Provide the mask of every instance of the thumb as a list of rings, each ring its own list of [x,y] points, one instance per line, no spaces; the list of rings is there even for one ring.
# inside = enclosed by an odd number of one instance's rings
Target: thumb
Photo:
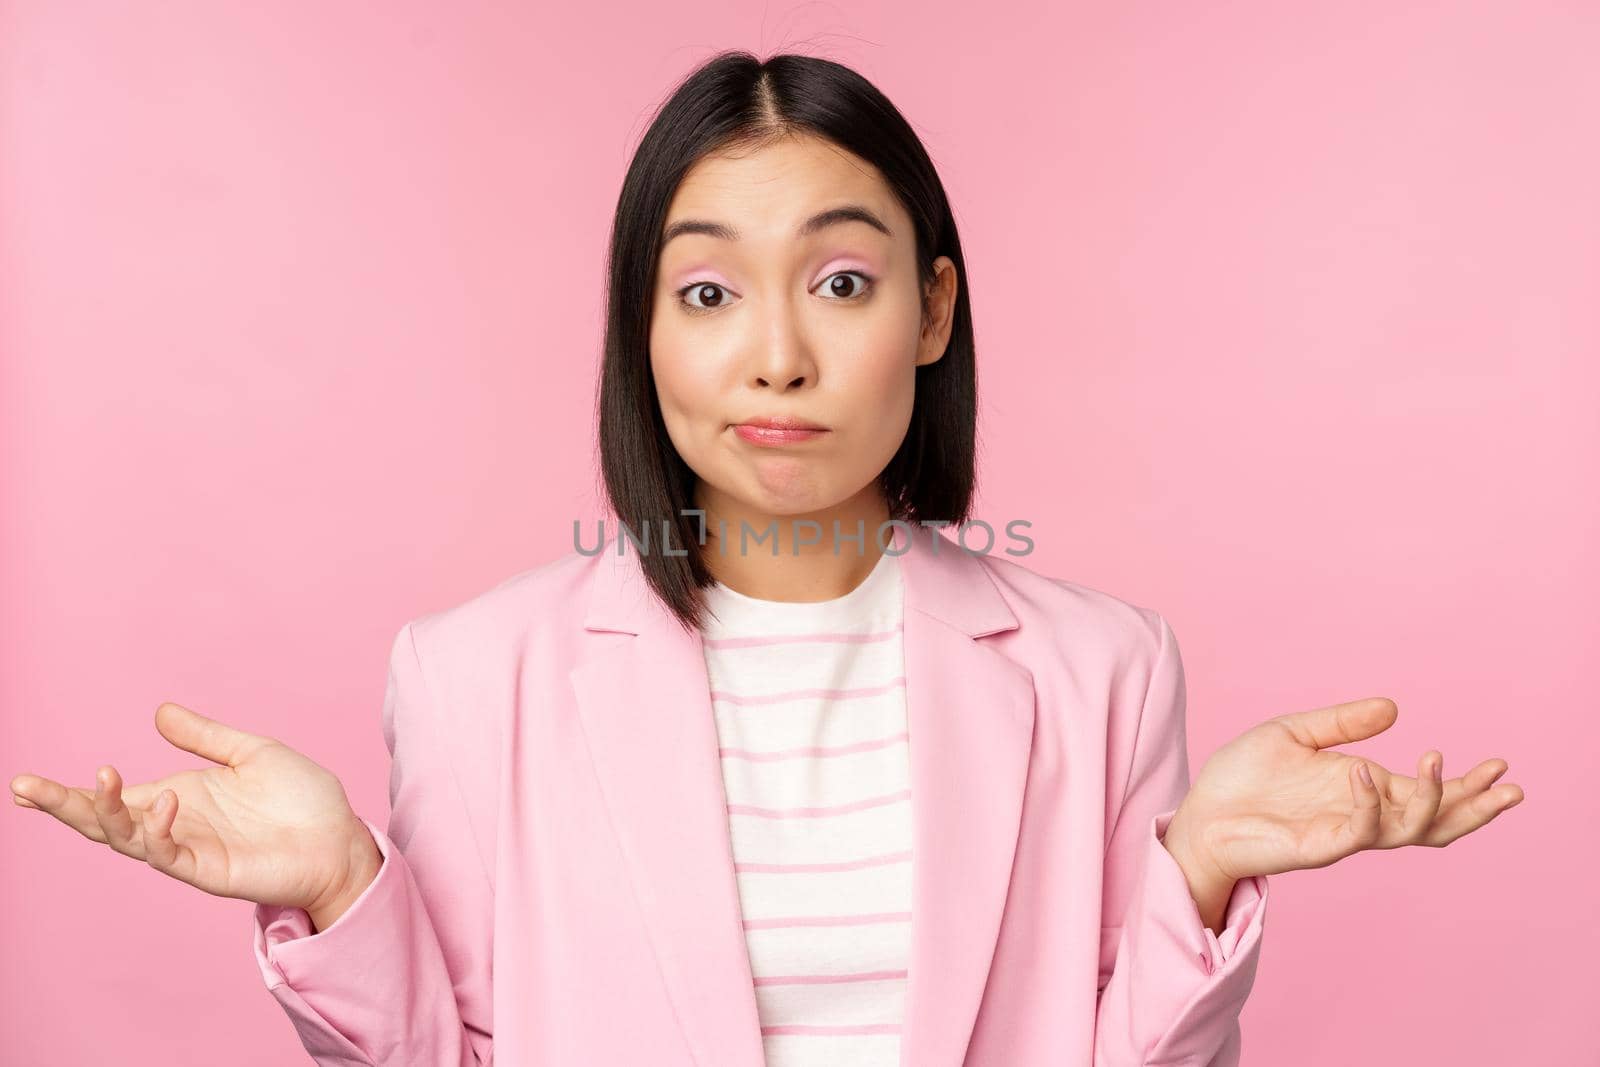
[[[159,732],[170,742],[181,749],[223,765],[236,766],[269,739],[240,730],[220,721],[209,718],[175,703],[165,702],[156,709],[155,724]]]
[[[1368,738],[1389,728],[1398,718],[1398,708],[1390,698],[1368,698],[1322,708],[1280,716],[1275,720],[1287,727],[1301,744],[1313,748],[1321,749]]]

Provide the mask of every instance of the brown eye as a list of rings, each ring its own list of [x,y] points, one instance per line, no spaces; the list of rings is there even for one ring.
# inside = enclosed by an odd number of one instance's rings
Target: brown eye
[[[689,308],[702,311],[711,310],[722,306],[725,292],[722,287],[714,283],[692,283],[679,292],[680,300],[686,303]],[[699,303],[684,299],[691,296],[697,297],[705,303]]]
[[[838,300],[851,300],[863,297],[870,287],[873,279],[859,271],[843,271],[834,273],[822,289]],[[852,278],[861,280],[858,282],[847,280]]]

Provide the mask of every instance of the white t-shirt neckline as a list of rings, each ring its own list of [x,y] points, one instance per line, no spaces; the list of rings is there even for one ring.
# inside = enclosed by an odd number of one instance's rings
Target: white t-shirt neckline
[[[753,597],[738,592],[718,581],[701,589],[709,613],[702,628],[709,637],[724,632],[746,633],[757,632],[798,633],[813,630],[856,628],[867,622],[896,617],[901,607],[901,577],[898,556],[884,551],[867,576],[853,589],[839,597],[813,602],[778,601]]]

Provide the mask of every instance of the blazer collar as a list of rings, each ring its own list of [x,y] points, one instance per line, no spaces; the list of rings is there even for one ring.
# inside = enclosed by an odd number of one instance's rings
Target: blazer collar
[[[700,636],[683,628],[647,587],[633,550],[621,556],[610,541],[597,562],[585,619],[586,629],[634,635],[626,641],[599,641],[569,673],[588,749],[661,973],[694,1058],[704,1064],[762,1067],[764,1052],[734,869],[714,717]],[[901,1034],[902,1061],[924,1067],[960,1067],[976,1020],[998,935],[1018,834],[1034,724],[1034,689],[1029,671],[980,639],[1019,625],[981,561],[929,527],[895,528],[905,602],[903,641],[912,785],[913,892],[909,983]]]

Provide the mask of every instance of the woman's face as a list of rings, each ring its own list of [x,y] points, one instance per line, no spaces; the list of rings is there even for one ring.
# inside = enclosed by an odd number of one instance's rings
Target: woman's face
[[[705,157],[685,176],[669,206],[652,310],[650,354],[659,403],[672,444],[697,476],[696,503],[707,510],[714,534],[719,519],[764,527],[773,517],[817,519],[828,544],[834,517],[853,535],[856,517],[866,517],[869,538],[885,509],[875,481],[905,438],[913,406],[916,367],[939,360],[948,340],[956,290],[954,262],[939,256],[926,325],[923,319],[911,221],[874,167],[831,143],[805,136],[739,155]],[[804,439],[773,440],[739,424],[777,416],[797,417],[824,429]]]

